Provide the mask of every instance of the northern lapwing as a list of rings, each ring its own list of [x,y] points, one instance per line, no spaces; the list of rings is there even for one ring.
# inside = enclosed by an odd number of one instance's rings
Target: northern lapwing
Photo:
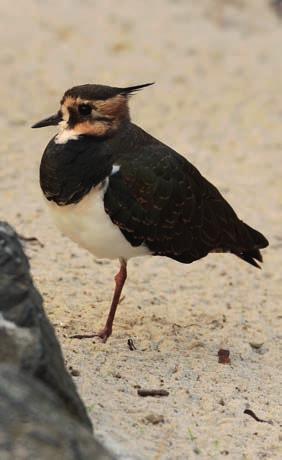
[[[51,139],[44,152],[40,167],[40,184],[48,206],[59,229],[77,243],[88,250],[97,258],[120,259],[120,269],[115,278],[116,285],[108,317],[104,328],[98,333],[73,336],[79,338],[99,336],[105,343],[112,332],[112,326],[116,310],[127,275],[127,261],[133,257],[149,255],[165,256],[187,265],[213,252],[232,253],[257,268],[262,260],[260,250],[268,245],[267,239],[260,233],[239,219],[234,211],[217,189],[185,158],[131,122],[128,104],[131,94],[153,83],[123,88],[92,84],[77,86],[66,91],[60,103],[60,108],[56,114],[35,124],[33,129],[58,124],[58,133]]]

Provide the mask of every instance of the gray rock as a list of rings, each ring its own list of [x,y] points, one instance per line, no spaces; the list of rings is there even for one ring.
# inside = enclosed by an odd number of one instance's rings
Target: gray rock
[[[93,459],[106,460],[113,459],[92,436],[92,425],[85,408],[76,390],[75,384],[65,368],[62,353],[53,329],[43,309],[41,296],[34,286],[29,271],[29,263],[15,232],[8,224],[0,222],[0,434],[0,460],[25,460],[70,459],[84,460]]]
[[[93,438],[88,429],[67,413],[63,401],[53,392],[43,384],[18,368],[10,364],[1,364],[0,369],[0,415],[1,431],[0,456],[1,460],[47,460],[51,459],[74,460],[108,460],[112,458]]]

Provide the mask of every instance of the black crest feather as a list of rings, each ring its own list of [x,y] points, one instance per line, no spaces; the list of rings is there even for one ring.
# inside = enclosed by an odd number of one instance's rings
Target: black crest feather
[[[130,94],[134,93],[148,86],[150,86],[154,84],[156,82],[152,82],[144,84],[128,87],[121,89],[121,93]]]

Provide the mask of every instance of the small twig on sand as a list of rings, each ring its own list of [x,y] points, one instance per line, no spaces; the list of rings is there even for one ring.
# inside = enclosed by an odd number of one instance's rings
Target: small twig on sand
[[[136,350],[136,347],[132,339],[130,337],[127,342],[128,348],[132,351]]]
[[[27,237],[23,235],[19,234],[18,235],[21,241],[22,240],[28,242],[38,244],[42,249],[44,246],[44,244],[36,237]]]
[[[271,424],[272,426],[273,422],[269,420],[265,420],[261,419],[258,417],[257,416],[251,409],[245,409],[244,412],[244,414],[250,415],[253,418],[258,422]]]
[[[139,396],[146,397],[150,396],[154,397],[159,396],[168,396],[169,394],[170,393],[166,390],[162,389],[150,389],[152,390],[146,389],[138,389],[137,392]]]

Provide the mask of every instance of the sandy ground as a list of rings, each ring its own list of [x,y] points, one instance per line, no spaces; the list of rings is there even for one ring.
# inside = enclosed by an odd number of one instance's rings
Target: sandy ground
[[[282,193],[281,180],[281,141],[282,24],[264,0],[208,1],[89,1],[27,1],[15,3],[3,0],[0,4],[1,72],[0,101],[0,166],[1,218],[7,220],[27,237],[37,237],[42,244],[26,243],[34,278],[44,296],[46,309],[61,341],[67,362],[79,375],[75,379],[93,420],[98,438],[122,459],[146,460],[191,459],[281,459],[279,452],[281,416],[281,348],[279,351],[282,283],[281,260],[282,237],[281,228]],[[129,264],[129,277],[124,291],[125,297],[118,310],[113,337],[104,345],[91,340],[75,341],[68,338],[73,333],[92,332],[104,323],[111,296],[117,263],[97,260],[58,233],[44,208],[38,184],[38,168],[42,151],[55,129],[33,131],[28,128],[34,122],[53,113],[64,90],[75,84],[94,82],[116,85],[136,84],[156,80],[156,86],[139,93],[131,102],[133,120],[186,156],[221,190],[243,219],[266,234],[271,244],[265,252],[264,271],[258,271],[229,255],[212,255],[188,267],[163,258],[134,259]],[[137,395],[137,387],[167,389],[170,396],[159,398],[143,398]],[[231,365],[218,364],[217,353],[220,348],[230,349]],[[266,422],[258,422],[245,412],[248,408]],[[127,339],[132,338],[138,350],[129,351]],[[153,425],[151,414],[165,421]]]

